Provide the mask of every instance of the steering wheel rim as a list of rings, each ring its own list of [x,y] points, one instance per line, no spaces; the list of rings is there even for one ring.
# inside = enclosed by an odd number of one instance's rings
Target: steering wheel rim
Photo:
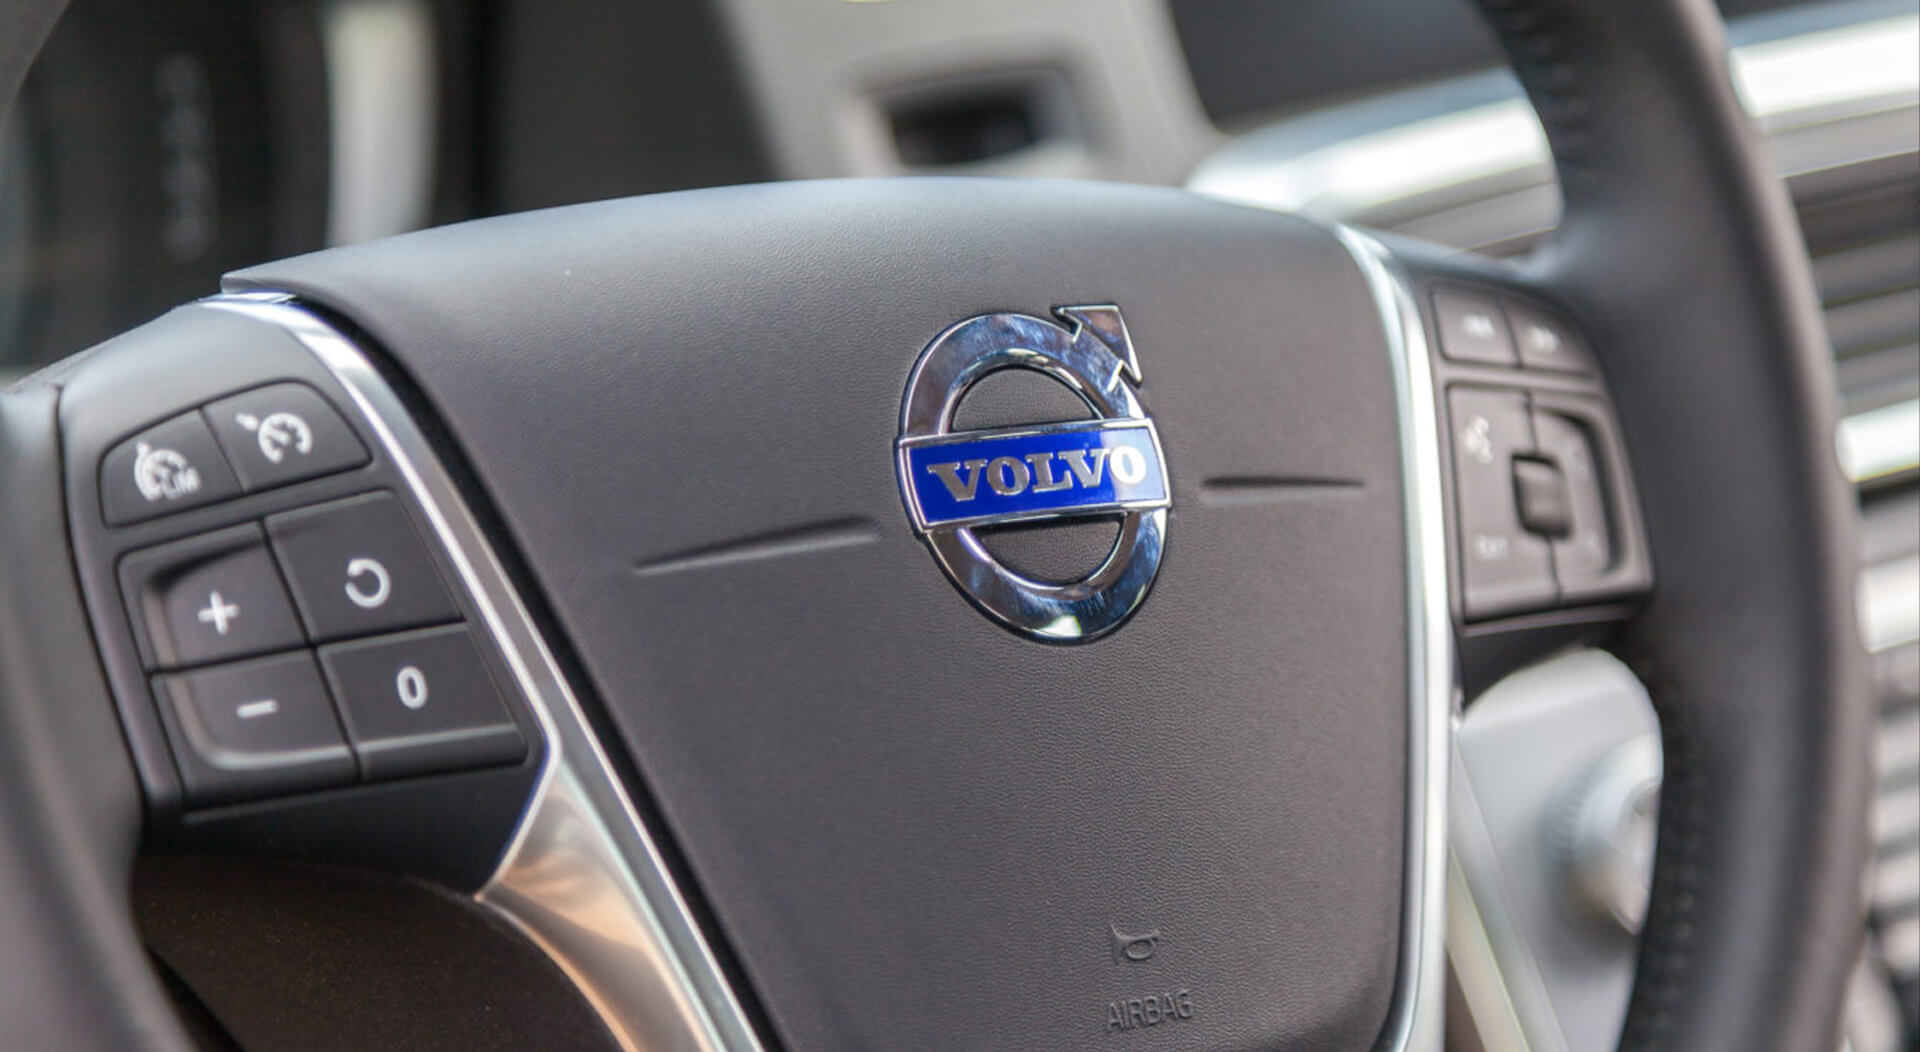
[[[1623,1048],[1813,1049],[1835,1032],[1844,984],[1862,928],[1870,715],[1852,616],[1852,498],[1833,455],[1833,383],[1812,280],[1791,209],[1730,84],[1718,17],[1704,0],[1617,5],[1598,0],[1480,1],[1545,124],[1566,198],[1566,218],[1544,253],[1510,280],[1565,305],[1592,340],[1618,407],[1660,584],[1612,646],[1645,681],[1660,714],[1667,761],[1654,882]],[[110,1045],[130,1036],[164,1045],[174,1036],[155,985],[141,981],[136,939],[114,913],[115,889],[129,861],[132,780],[108,775],[96,780],[105,847],[60,852],[61,865],[22,880],[96,935],[49,959],[83,987],[116,975],[116,1010],[54,1024],[85,1043]],[[24,763],[13,801],[71,799],[72,772]],[[21,400],[46,399],[63,381],[56,372],[14,397],[13,420],[29,418]],[[353,316],[355,303],[313,280],[298,291]],[[36,704],[49,685],[12,682],[8,708]],[[265,268],[241,282],[299,287],[298,272]],[[38,626],[12,625],[9,652],[29,656]],[[26,825],[37,839],[60,826],[37,812]],[[41,929],[22,938],[48,946],[60,933]],[[21,748],[48,735],[30,727],[15,738]],[[105,693],[98,684],[67,685],[80,695]],[[26,681],[35,667],[24,657],[14,664]]]
[[[1870,716],[1852,598],[1855,505],[1833,451],[1837,399],[1815,285],[1792,207],[1731,82],[1723,26],[1709,2],[1646,4],[1481,2],[1545,126],[1566,200],[1564,222],[1528,272],[1587,320],[1617,395],[1661,578],[1651,602],[1614,648],[1648,688],[1660,717],[1665,763],[1652,894],[1622,1048],[1818,1048],[1833,1038],[1864,918],[1860,873],[1869,854]]]

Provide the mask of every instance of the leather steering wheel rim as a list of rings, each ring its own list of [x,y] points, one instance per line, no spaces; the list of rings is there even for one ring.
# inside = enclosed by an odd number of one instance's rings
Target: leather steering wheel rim
[[[1566,199],[1564,223],[1525,275],[1579,316],[1612,383],[1659,574],[1655,595],[1614,646],[1647,685],[1660,714],[1666,761],[1655,875],[1623,1048],[1705,1051],[1818,1049],[1833,1038],[1863,923],[1861,868],[1868,853],[1870,712],[1853,615],[1852,494],[1835,460],[1832,368],[1805,252],[1789,202],[1730,83],[1721,23],[1708,0],[1479,0],[1545,124]],[[31,662],[2,660],[9,728],[7,852],[0,859],[13,900],[2,917],[10,942],[40,947],[47,966],[30,988],[95,990],[97,1012],[39,1019],[27,986],[0,1011],[13,1032],[85,1047],[181,1044],[122,907],[138,792],[117,762],[63,765],[46,760],[104,733],[75,705],[53,722],[35,714],[49,698],[90,702],[104,691],[93,672],[74,669],[64,681],[33,680]],[[15,5],[0,77],[7,98],[61,3]],[[0,655],[31,653],[37,634],[86,630],[78,604],[51,603],[39,619],[0,618]],[[61,536],[55,495],[11,503],[21,535]],[[68,564],[56,551],[8,551],[24,581]],[[16,493],[57,493],[58,479],[18,477]],[[28,409],[50,416],[52,398],[43,387],[15,397],[46,403]]]
[[[1708,0],[1616,4],[1600,0],[1482,0],[1480,7],[1502,42],[1546,129],[1565,196],[1565,220],[1530,271],[1583,317],[1613,384],[1660,576],[1653,599],[1615,648],[1648,688],[1660,717],[1665,763],[1653,885],[1623,1049],[1817,1049],[1833,1041],[1864,918],[1860,873],[1869,852],[1870,714],[1853,604],[1855,502],[1834,455],[1836,391],[1811,269],[1791,203],[1731,83],[1723,26]]]

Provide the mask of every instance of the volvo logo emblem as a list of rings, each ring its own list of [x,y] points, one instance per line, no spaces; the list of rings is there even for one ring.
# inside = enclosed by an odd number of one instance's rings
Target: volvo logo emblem
[[[1012,312],[966,318],[939,335],[922,354],[907,386],[895,456],[899,480],[911,521],[952,581],[989,615],[1017,630],[1051,642],[1085,642],[1115,628],[1140,606],[1161,562],[1171,492],[1157,432],[1139,399],[1140,368],[1117,306],[1056,307],[1058,322]],[[1118,537],[1102,563],[1083,579],[1057,584],[1028,580],[997,562],[976,531],[984,527],[1091,516],[1119,517]],[[977,380],[1004,369],[1035,370],[1063,384],[1085,403],[1095,419],[955,432],[955,410]]]

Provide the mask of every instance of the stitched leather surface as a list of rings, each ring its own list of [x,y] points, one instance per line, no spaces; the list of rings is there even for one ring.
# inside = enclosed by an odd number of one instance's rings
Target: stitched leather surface
[[[1835,398],[1827,348],[1804,247],[1787,196],[1730,85],[1720,20],[1706,0],[1479,0],[1542,117],[1566,193],[1566,220],[1534,267],[1534,276],[1583,314],[1618,400],[1657,564],[1658,593],[1617,649],[1646,682],[1661,717],[1667,759],[1653,895],[1623,1047],[1697,1052],[1808,1052],[1836,1047],[1842,992],[1863,931],[1861,876],[1867,849],[1869,711],[1852,611],[1854,501],[1833,456]]]

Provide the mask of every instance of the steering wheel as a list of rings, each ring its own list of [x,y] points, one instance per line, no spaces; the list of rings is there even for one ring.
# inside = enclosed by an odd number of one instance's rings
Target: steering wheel
[[[1721,25],[1708,0],[1480,0],[1546,127],[1565,195],[1565,221],[1537,257],[1515,268],[1156,188],[987,180],[834,181],[704,190],[490,219],[274,263],[231,275],[226,288],[0,394],[0,954],[0,1021],[22,1047],[184,1047],[184,1034],[133,928],[127,884],[137,851],[260,853],[428,876],[555,963],[618,1045],[654,1048],[1437,1048],[1441,1040],[1447,736],[1461,700],[1504,673],[1575,642],[1606,645],[1638,672],[1659,710],[1666,759],[1654,877],[1622,1047],[1694,1052],[1829,1049],[1862,926],[1870,715],[1852,619],[1852,499],[1835,460],[1831,367],[1797,223],[1730,82]],[[0,85],[12,88],[60,4],[20,3],[5,14]]]

